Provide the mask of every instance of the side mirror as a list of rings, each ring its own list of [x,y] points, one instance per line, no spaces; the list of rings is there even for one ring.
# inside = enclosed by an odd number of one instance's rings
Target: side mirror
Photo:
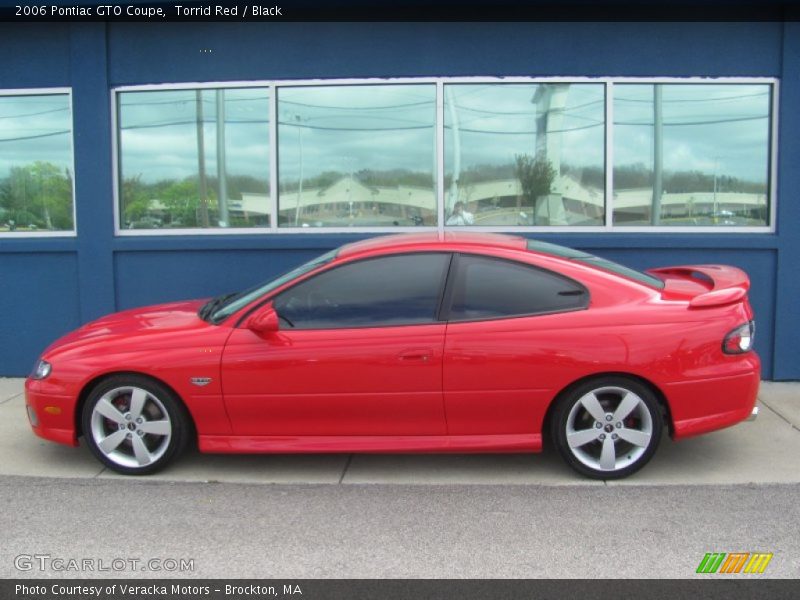
[[[276,312],[272,306],[268,306],[249,319],[247,326],[250,330],[260,335],[266,335],[279,331],[279,318]]]

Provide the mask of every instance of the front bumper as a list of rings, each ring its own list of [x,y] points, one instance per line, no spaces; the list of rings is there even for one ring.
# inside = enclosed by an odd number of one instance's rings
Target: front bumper
[[[75,411],[75,399],[71,396],[55,393],[61,390],[49,384],[44,380],[38,380],[27,379],[25,385],[25,401],[29,422],[34,433],[41,438],[67,445],[77,446],[78,442],[74,419]]]

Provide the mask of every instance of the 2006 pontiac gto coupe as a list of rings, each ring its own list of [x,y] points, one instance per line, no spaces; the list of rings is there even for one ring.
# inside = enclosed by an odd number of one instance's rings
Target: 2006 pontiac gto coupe
[[[538,452],[547,431],[567,464],[586,476],[605,479],[624,477],[641,468],[654,454],[665,428],[676,440],[726,427],[754,416],[761,364],[752,349],[754,322],[747,296],[749,280],[742,270],[720,265],[680,266],[640,273],[584,252],[513,236],[465,233],[431,233],[381,237],[346,245],[261,286],[205,301],[185,301],[125,311],[92,322],[58,340],[45,351],[26,383],[27,411],[36,435],[75,446],[81,434],[100,462],[125,474],[147,474],[166,466],[191,440],[204,452],[241,453],[345,452]]]

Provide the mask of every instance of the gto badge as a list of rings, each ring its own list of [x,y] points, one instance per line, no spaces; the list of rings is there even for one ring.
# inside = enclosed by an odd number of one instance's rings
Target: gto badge
[[[204,386],[208,384],[212,381],[212,378],[208,377],[192,377],[190,380],[192,384],[199,386]]]

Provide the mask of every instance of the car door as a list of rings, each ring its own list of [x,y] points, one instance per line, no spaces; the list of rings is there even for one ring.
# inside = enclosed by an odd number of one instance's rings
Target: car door
[[[443,386],[449,434],[454,435],[537,433],[556,385],[573,369],[572,357],[585,333],[574,326],[575,311],[588,307],[589,293],[584,286],[561,275],[520,262],[487,256],[461,254],[454,257],[445,309],[448,321],[443,372]]]
[[[279,331],[263,337],[244,327],[237,328],[228,340],[222,359],[222,375],[226,406],[236,435],[347,436],[442,435],[446,433],[441,384],[445,324],[436,319],[451,258],[449,253],[408,253],[361,259],[333,267],[280,293],[271,302],[280,319]]]

